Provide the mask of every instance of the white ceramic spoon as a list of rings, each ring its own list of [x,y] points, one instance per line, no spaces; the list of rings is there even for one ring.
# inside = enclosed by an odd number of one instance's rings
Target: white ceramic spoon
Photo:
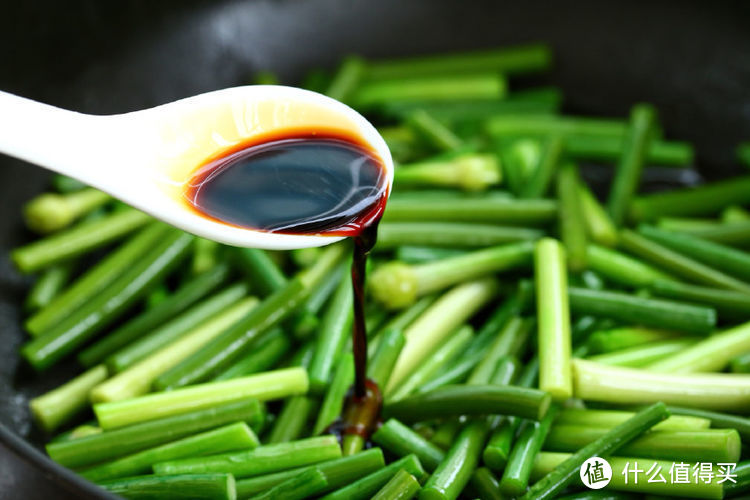
[[[387,146],[374,127],[361,115],[344,104],[317,93],[290,87],[261,85],[237,87],[206,93],[142,111],[110,116],[95,116],[65,110],[6,93],[0,92],[0,152],[74,178],[99,189],[157,218],[191,233],[230,245],[271,249],[290,249],[325,245],[342,239],[334,236],[277,234],[235,227],[200,216],[184,200],[184,185],[191,175],[206,159],[232,146],[276,130],[295,128],[348,131],[362,138],[382,159],[390,192],[393,175],[393,163]]]

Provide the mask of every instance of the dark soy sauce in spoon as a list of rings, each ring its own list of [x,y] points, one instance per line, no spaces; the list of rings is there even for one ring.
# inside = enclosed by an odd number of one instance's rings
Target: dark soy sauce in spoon
[[[355,384],[344,415],[362,414],[349,406],[368,408],[364,413],[377,415],[381,397],[375,384],[366,380],[367,342],[364,313],[365,270],[367,255],[376,242],[378,223],[385,207],[388,187],[384,167],[377,155],[359,137],[295,130],[263,137],[250,143],[242,144],[207,162],[199,168],[189,182],[185,194],[190,205],[203,215],[227,224],[239,227],[286,234],[320,234],[352,237],[354,241],[351,274],[354,298],[353,352],[355,361]],[[344,426],[361,435],[368,433],[356,421]]]

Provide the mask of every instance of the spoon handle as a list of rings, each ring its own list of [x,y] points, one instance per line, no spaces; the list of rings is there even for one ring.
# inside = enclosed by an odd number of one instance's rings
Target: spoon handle
[[[85,182],[90,180],[89,172],[94,158],[100,154],[107,127],[103,125],[107,122],[106,117],[88,115],[66,110],[0,91],[0,152],[66,175],[74,177]]]

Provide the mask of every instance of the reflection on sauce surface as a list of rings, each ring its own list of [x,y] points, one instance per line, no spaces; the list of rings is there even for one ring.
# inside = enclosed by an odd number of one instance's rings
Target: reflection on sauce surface
[[[277,134],[269,140],[265,138],[235,147],[201,166],[187,183],[185,197],[190,206],[205,216],[234,226],[265,231],[292,234],[326,234],[344,236],[356,236],[382,216],[386,198],[387,178],[382,163],[373,151],[347,137],[295,131],[287,135]]]

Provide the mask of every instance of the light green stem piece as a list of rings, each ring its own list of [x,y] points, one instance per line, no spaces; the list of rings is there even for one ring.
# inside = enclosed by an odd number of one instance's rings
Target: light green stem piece
[[[283,443],[261,446],[252,450],[221,454],[207,457],[189,458],[159,463],[155,464],[153,468],[156,474],[163,475],[188,473],[225,472],[233,474],[236,478],[258,476],[292,468],[310,465],[341,457],[341,452],[336,436],[321,436]]]
[[[721,411],[734,411],[745,412],[750,405],[750,375],[730,374],[682,374],[660,373],[630,368],[614,367],[575,358],[572,363],[573,369],[574,393],[576,397],[586,400],[620,404],[648,404],[659,401],[674,405]]]
[[[496,295],[498,288],[498,282],[494,279],[489,278],[462,284],[447,292],[434,303],[405,330],[406,343],[398,359],[385,389],[386,393],[393,391],[429,356],[443,343],[449,334],[462,324],[484,305]]]
[[[69,286],[48,305],[29,318],[24,325],[31,334],[37,336],[59,322],[68,315],[103,290],[150,248],[164,235],[167,229],[163,224],[153,223],[125,242],[82,275]]]
[[[69,229],[36,241],[12,251],[11,255],[18,268],[24,273],[34,272],[53,264],[94,250],[123,237],[152,220],[150,216],[134,209],[127,209],[97,220],[81,223]]]
[[[669,373],[719,372],[725,368],[738,353],[750,352],[750,321],[713,335],[696,343],[691,346],[676,353],[664,359],[659,360],[647,366],[648,370]]]
[[[153,381],[160,375],[187,358],[220,334],[253,309],[258,303],[258,299],[254,297],[247,297],[226,308],[213,317],[199,324],[179,338],[163,347],[135,364],[94,388],[91,392],[91,399],[93,403],[110,402],[136,397],[150,392]]]
[[[476,192],[483,191],[494,185],[499,184],[502,178],[500,166],[495,155],[489,154],[463,154],[449,160],[439,161],[427,161],[398,167],[394,174],[394,182],[398,187],[419,186],[434,186],[450,188],[458,188],[465,191]]]
[[[108,371],[104,365],[97,365],[55,389],[31,400],[30,407],[34,418],[47,432],[51,432],[66,422],[88,406],[89,400],[89,393],[91,389],[108,378]]]
[[[587,359],[593,361],[604,364],[615,366],[630,367],[634,368],[639,367],[643,367],[668,357],[685,349],[694,343],[694,340],[678,338],[679,339],[667,340],[633,347],[587,357]]]
[[[399,262],[391,262],[377,269],[372,275],[370,288],[378,301],[393,309],[405,307],[412,304],[417,298],[446,288],[453,285],[497,273],[530,265],[534,247],[534,241],[523,241],[475,251],[454,257],[437,260],[423,264],[410,266]]]
[[[567,269],[564,249],[558,241],[550,238],[544,238],[538,242],[535,252],[535,277],[537,300],[539,358],[540,362],[539,389],[550,393],[555,400],[562,401],[572,396],[572,386],[570,368],[571,346],[570,315],[567,288]]]
[[[632,412],[617,410],[607,410],[572,408],[564,408],[555,420],[555,425],[575,425],[589,427],[598,427],[611,428],[624,422],[636,414]],[[705,418],[677,415],[672,415],[665,420],[655,425],[651,430],[672,431],[692,431],[711,428],[711,420]]]
[[[617,228],[607,212],[585,183],[579,179],[578,186],[578,193],[588,234],[592,240],[601,245],[611,247],[615,245],[618,237]]]
[[[161,393],[156,393],[125,400],[94,405],[94,411],[102,428],[108,429],[187,412],[245,398],[255,398],[262,401],[272,399],[278,399],[307,392],[308,386],[307,371],[303,368],[295,367],[261,373],[225,381],[204,383]]]
[[[420,484],[416,478],[401,468],[372,498],[372,500],[409,500],[415,496],[420,489]]]
[[[45,193],[35,198],[24,206],[24,216],[28,227],[35,232],[43,234],[54,232],[68,226],[78,218],[103,205],[112,199],[110,195],[93,188],[87,188],[68,194]]]
[[[396,401],[408,395],[425,383],[439,370],[445,366],[448,362],[456,357],[468,344],[473,336],[473,328],[469,325],[464,325],[451,335],[430,357],[401,384],[391,393],[387,392],[384,394],[386,401]]]
[[[99,481],[148,473],[154,463],[186,457],[195,457],[257,447],[260,443],[253,431],[243,422],[237,422],[152,448],[141,451],[110,462],[105,463],[83,471],[81,475],[92,481]]]
[[[619,284],[634,287],[648,286],[658,280],[674,280],[671,276],[652,266],[627,255],[606,247],[590,244],[587,248],[587,253],[589,268],[606,278]]]
[[[314,436],[323,433],[329,425],[335,421],[337,417],[341,414],[344,403],[344,399],[347,392],[354,380],[354,364],[352,353],[345,353],[338,362],[337,367],[323,399],[313,431]]]
[[[574,272],[583,271],[586,267],[587,253],[586,249],[588,236],[584,216],[584,210],[578,190],[578,171],[576,165],[568,162],[561,166],[558,173],[556,189],[559,208],[559,232],[566,251],[566,257],[568,268]]]

